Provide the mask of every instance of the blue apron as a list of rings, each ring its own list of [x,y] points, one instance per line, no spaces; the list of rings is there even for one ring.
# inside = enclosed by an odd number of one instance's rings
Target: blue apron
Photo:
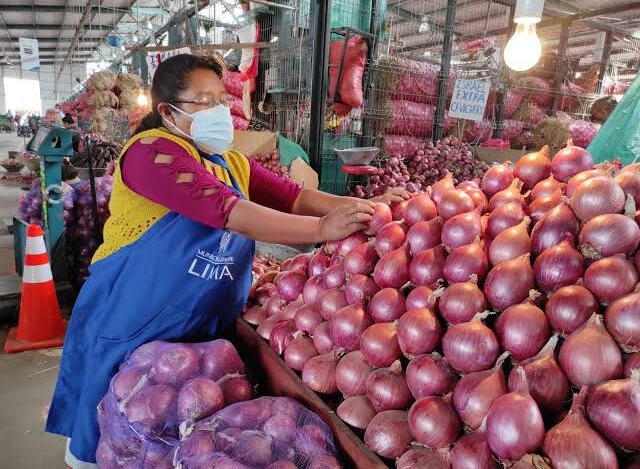
[[[70,437],[70,453],[81,461],[94,462],[99,435],[96,408],[108,389],[110,380],[126,357],[140,345],[154,340],[185,341],[211,340],[218,332],[232,325],[246,301],[252,281],[251,268],[255,245],[253,241],[236,234],[206,226],[174,212],[170,212],[154,224],[135,242],[122,248],[91,266],[90,274],[75,303],[65,341],[58,379],[46,425],[46,431]],[[236,192],[243,196],[225,160],[217,155],[201,155],[227,170]]]

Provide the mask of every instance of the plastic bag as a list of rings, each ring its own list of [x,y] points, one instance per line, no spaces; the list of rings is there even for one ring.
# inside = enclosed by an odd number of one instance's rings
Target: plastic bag
[[[588,146],[600,130],[600,125],[598,124],[579,119],[572,119],[567,122],[567,128],[569,131],[574,145],[584,148],[587,148]]]
[[[463,141],[467,143],[473,143],[471,144],[482,142],[490,138],[492,130],[492,122],[486,119],[481,120],[483,121],[475,121],[469,122],[464,132]]]
[[[390,127],[386,129],[386,133],[400,135],[408,135],[418,137],[428,137],[432,134],[434,118],[434,107],[430,105],[404,100],[390,102],[393,116],[391,122]]]
[[[414,137],[401,135],[385,135],[383,138],[382,148],[385,153],[403,158],[414,155],[415,154],[426,147],[426,142],[422,139]]]
[[[195,425],[192,432],[181,441],[176,456],[176,467],[180,469],[232,469],[281,469],[293,468],[302,469],[337,469],[342,467],[338,460],[332,433],[326,424],[315,414],[294,400],[286,397],[262,397],[257,399],[232,405]]]
[[[352,36],[347,42],[346,49],[344,40],[335,40],[331,42],[329,54],[329,96],[335,99],[336,102],[343,103],[353,108],[361,108],[363,104],[363,87],[362,82],[367,50],[367,42],[360,36]],[[341,63],[342,63],[342,73],[338,89],[338,81]]]
[[[247,130],[249,126],[249,120],[246,119],[242,117],[236,115],[232,115],[232,118],[234,129],[239,130]]]
[[[438,70],[430,64],[397,57],[384,57],[380,59],[381,74],[391,79],[379,85],[380,89],[391,92],[392,99],[399,100],[405,100],[422,103],[428,103],[433,104],[437,98],[438,90],[438,82],[437,78]]]
[[[223,75],[223,84],[226,91],[233,96],[240,98],[244,97],[243,96],[244,88],[244,83],[241,77],[241,72],[225,71]]]
[[[173,343],[156,341],[145,344],[135,350],[121,366],[119,371],[112,379],[107,393],[98,406],[98,422],[101,433],[101,439],[96,456],[101,467],[112,468],[120,467],[146,469],[164,468],[167,460],[173,461],[173,453],[181,436],[189,433],[197,422],[214,414],[227,405],[251,398],[252,390],[250,383],[244,376],[244,365],[233,345],[224,339],[195,344]]]

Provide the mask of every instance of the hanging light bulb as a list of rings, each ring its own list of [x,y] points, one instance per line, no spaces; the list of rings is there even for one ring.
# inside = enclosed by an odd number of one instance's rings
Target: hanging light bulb
[[[427,15],[421,18],[421,22],[418,29],[419,33],[425,33],[429,32],[430,28],[430,26]]]
[[[431,57],[431,51],[427,50],[423,54],[425,58],[427,58]]]
[[[145,24],[146,28],[146,29],[151,30],[153,29],[153,25],[150,19],[147,19]]]
[[[138,41],[138,37],[136,33],[134,33],[131,38],[131,39],[133,43],[137,43]]]
[[[505,64],[514,71],[525,71],[531,68],[537,63],[540,58],[542,51],[541,43],[536,33],[536,25],[541,19],[544,6],[544,0],[517,0],[514,17],[514,21],[517,25],[514,33],[505,46],[504,55]]]
[[[124,44],[122,46],[121,44],[120,50],[123,52],[127,51],[126,50],[126,48]]]

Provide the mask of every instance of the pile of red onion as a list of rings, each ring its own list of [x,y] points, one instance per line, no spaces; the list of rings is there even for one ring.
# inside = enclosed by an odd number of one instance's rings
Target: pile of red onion
[[[530,467],[546,459],[552,467],[612,468],[640,460],[640,393],[640,274],[640,229],[634,217],[636,189],[640,190],[640,176],[637,165],[616,170],[615,166],[597,167],[586,150],[569,145],[551,159],[545,150],[527,155],[514,165],[504,164],[491,167],[482,180],[457,183],[449,173],[408,201],[385,209],[380,206],[369,230],[326,245],[316,251],[287,260],[271,280],[260,285],[245,316],[313,391],[345,399],[336,412],[347,424],[365,431],[365,444],[382,457],[397,460],[403,468],[412,462],[441,467],[494,467],[496,459],[515,467]],[[637,174],[639,185],[631,184]]]

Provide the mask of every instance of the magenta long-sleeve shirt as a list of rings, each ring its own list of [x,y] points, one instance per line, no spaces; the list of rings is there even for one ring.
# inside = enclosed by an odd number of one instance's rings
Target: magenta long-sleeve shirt
[[[239,199],[236,192],[207,171],[199,162],[195,160],[179,145],[166,139],[160,138],[151,143],[143,143],[139,140],[131,146],[122,160],[121,172],[124,183],[136,193],[173,211],[213,228],[224,229],[230,212]],[[294,202],[301,190],[300,186],[269,171],[253,160],[249,159],[250,168],[249,197],[251,201],[276,210],[291,213]],[[192,172],[193,180],[187,183],[177,183],[177,175]],[[158,154],[172,155],[173,160],[168,163],[154,162]]]

